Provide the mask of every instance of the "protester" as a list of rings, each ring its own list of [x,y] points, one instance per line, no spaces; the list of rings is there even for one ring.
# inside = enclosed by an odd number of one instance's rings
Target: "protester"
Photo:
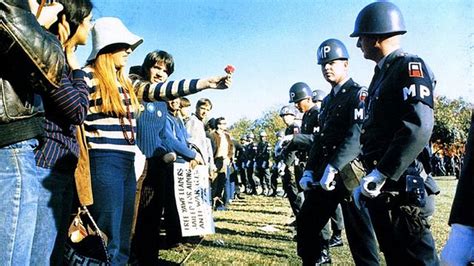
[[[211,138],[211,142],[213,147],[214,153],[214,161],[216,166],[217,176],[213,181],[212,186],[212,196],[214,203],[214,208],[217,210],[225,210],[227,202],[226,203],[224,192],[226,182],[229,177],[229,167],[233,157],[234,149],[233,143],[230,136],[228,132],[226,132],[227,128],[227,123],[224,117],[220,117],[216,119],[217,129],[212,133]]]
[[[85,44],[88,33],[92,6],[89,1],[72,2],[64,1],[43,7],[39,13],[39,4],[34,1],[6,1],[0,7],[2,24],[0,56],[2,63],[0,69],[1,94],[7,96],[0,102],[1,106],[0,125],[0,157],[5,165],[1,167],[2,171],[0,212],[0,237],[5,245],[0,251],[0,265],[61,264],[63,243],[65,239],[70,205],[72,200],[73,172],[77,158],[78,148],[75,142],[75,130],[73,125],[82,123],[87,107],[87,88],[83,79],[84,74],[79,69],[74,53],[75,46]],[[55,23],[63,28],[52,27]],[[50,27],[51,33],[45,32]]]
[[[65,51],[66,60],[68,64],[64,70],[60,88],[47,93],[40,93],[45,111],[44,135],[39,147],[35,150],[35,156],[38,167],[37,171],[38,189],[38,207],[32,251],[31,263],[35,265],[61,265],[63,257],[70,217],[75,185],[74,176],[79,150],[76,140],[76,126],[83,123],[89,106],[88,97],[88,88],[84,78],[86,74],[80,68],[75,52],[78,45],[85,45],[91,28],[92,10],[92,3],[88,0],[59,0],[64,8],[58,15],[58,21],[50,26],[50,31],[58,37]]]
[[[93,41],[93,48],[88,58],[88,64],[85,69],[88,75],[88,84],[91,92],[90,99],[91,106],[86,119],[86,136],[89,147],[94,203],[90,210],[99,227],[110,238],[107,248],[110,255],[112,264],[126,264],[129,258],[130,250],[130,236],[133,218],[136,185],[134,167],[135,139],[136,125],[135,116],[139,108],[139,99],[146,101],[166,100],[177,96],[191,94],[207,88],[223,89],[228,87],[230,80],[225,76],[206,79],[184,81],[177,83],[177,90],[166,90],[167,85],[174,86],[173,82],[151,84],[149,81],[138,79],[131,81],[124,72],[128,56],[136,47],[142,43],[142,39],[129,31],[118,18],[106,17],[97,20],[92,31]]]
[[[210,139],[206,136],[205,127],[204,123],[207,118],[208,113],[212,110],[212,103],[209,99],[205,98],[200,98],[196,104],[195,111],[188,120],[185,124],[188,134],[188,142],[195,145],[202,156],[204,160],[204,164],[208,167],[210,177],[215,170],[213,153],[209,152],[212,147],[210,147]]]

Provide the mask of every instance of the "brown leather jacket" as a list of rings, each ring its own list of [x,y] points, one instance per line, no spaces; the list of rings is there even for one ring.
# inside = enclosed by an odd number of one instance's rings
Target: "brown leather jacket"
[[[57,38],[39,25],[34,15],[30,12],[27,0],[1,0],[0,5],[0,125],[0,147],[23,140],[38,137],[42,132],[42,115],[40,111],[38,102],[39,96],[34,94],[53,90],[59,87],[62,73],[65,66],[65,58],[62,47]]]

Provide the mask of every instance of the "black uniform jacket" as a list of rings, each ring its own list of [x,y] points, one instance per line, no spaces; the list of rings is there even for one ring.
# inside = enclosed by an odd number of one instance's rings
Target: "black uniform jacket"
[[[474,208],[472,208],[472,204],[474,201],[474,130],[474,110],[472,110],[473,114],[472,113],[471,124],[468,139],[466,145],[466,149],[463,167],[459,180],[449,220],[449,224],[456,223],[474,227]]]
[[[255,157],[256,167],[259,168],[269,168],[269,161],[271,152],[271,148],[269,143],[266,141],[264,142],[262,141],[258,143],[257,148],[257,152]]]
[[[379,73],[375,74],[369,89],[367,115],[363,125],[361,138],[362,150],[362,158],[368,170],[375,168],[388,177],[396,181],[423,150],[424,146],[428,144],[434,123],[433,106],[434,77],[428,67],[422,59],[416,56],[407,54],[400,50],[396,50],[387,56]]]
[[[309,110],[304,113],[302,120],[301,130],[300,134],[296,134],[293,139],[288,148],[289,151],[296,150],[304,151],[309,152],[310,149],[314,140],[314,135],[318,132],[319,128],[319,107],[315,105]]]
[[[350,79],[343,84],[338,93],[334,96],[333,90],[329,95],[324,98],[319,119],[320,123],[320,131],[315,137],[306,169],[315,171],[315,177],[320,178],[325,168],[328,163],[340,170],[347,164],[354,159],[360,154],[360,141],[359,141],[362,123],[364,119],[365,105],[365,99],[367,95],[367,89],[360,86],[351,79]]]

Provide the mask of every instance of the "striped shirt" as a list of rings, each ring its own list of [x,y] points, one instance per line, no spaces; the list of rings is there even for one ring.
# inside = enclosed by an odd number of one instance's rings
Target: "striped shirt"
[[[123,118],[124,125],[122,127],[119,116],[107,114],[101,112],[101,100],[99,96],[95,101],[94,99],[96,91],[97,80],[94,78],[93,71],[89,66],[83,69],[86,73],[86,81],[89,87],[90,94],[89,99],[90,107],[85,121],[86,139],[90,149],[98,149],[119,151],[129,153],[134,153],[137,149],[136,145],[128,142],[125,138],[126,135],[129,139],[137,131],[136,120],[136,116],[129,100],[125,101],[123,90],[118,84],[117,87],[121,95],[124,106],[129,106],[131,115],[131,122],[127,118]],[[147,102],[165,100],[187,95],[198,92],[197,85],[198,79],[191,80],[171,81],[163,83],[157,83],[153,84],[143,81],[139,78],[132,78],[132,84],[139,100],[143,100]]]
[[[77,163],[78,151],[78,147],[76,139],[76,125],[82,124],[86,116],[89,102],[88,99],[88,87],[84,79],[86,73],[81,70],[75,70],[71,71],[67,67],[63,72],[60,87],[56,90],[41,95],[45,112],[44,135],[40,146],[35,152],[35,156],[37,165],[44,168],[71,169],[75,169]]]

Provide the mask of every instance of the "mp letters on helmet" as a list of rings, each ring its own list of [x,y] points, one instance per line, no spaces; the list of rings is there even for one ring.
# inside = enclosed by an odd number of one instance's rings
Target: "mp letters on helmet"
[[[321,47],[319,51],[320,57],[323,58],[327,58],[328,53],[331,51],[331,46],[327,45],[322,47]]]
[[[295,93],[294,92],[290,92],[290,97],[292,101],[294,101]]]

